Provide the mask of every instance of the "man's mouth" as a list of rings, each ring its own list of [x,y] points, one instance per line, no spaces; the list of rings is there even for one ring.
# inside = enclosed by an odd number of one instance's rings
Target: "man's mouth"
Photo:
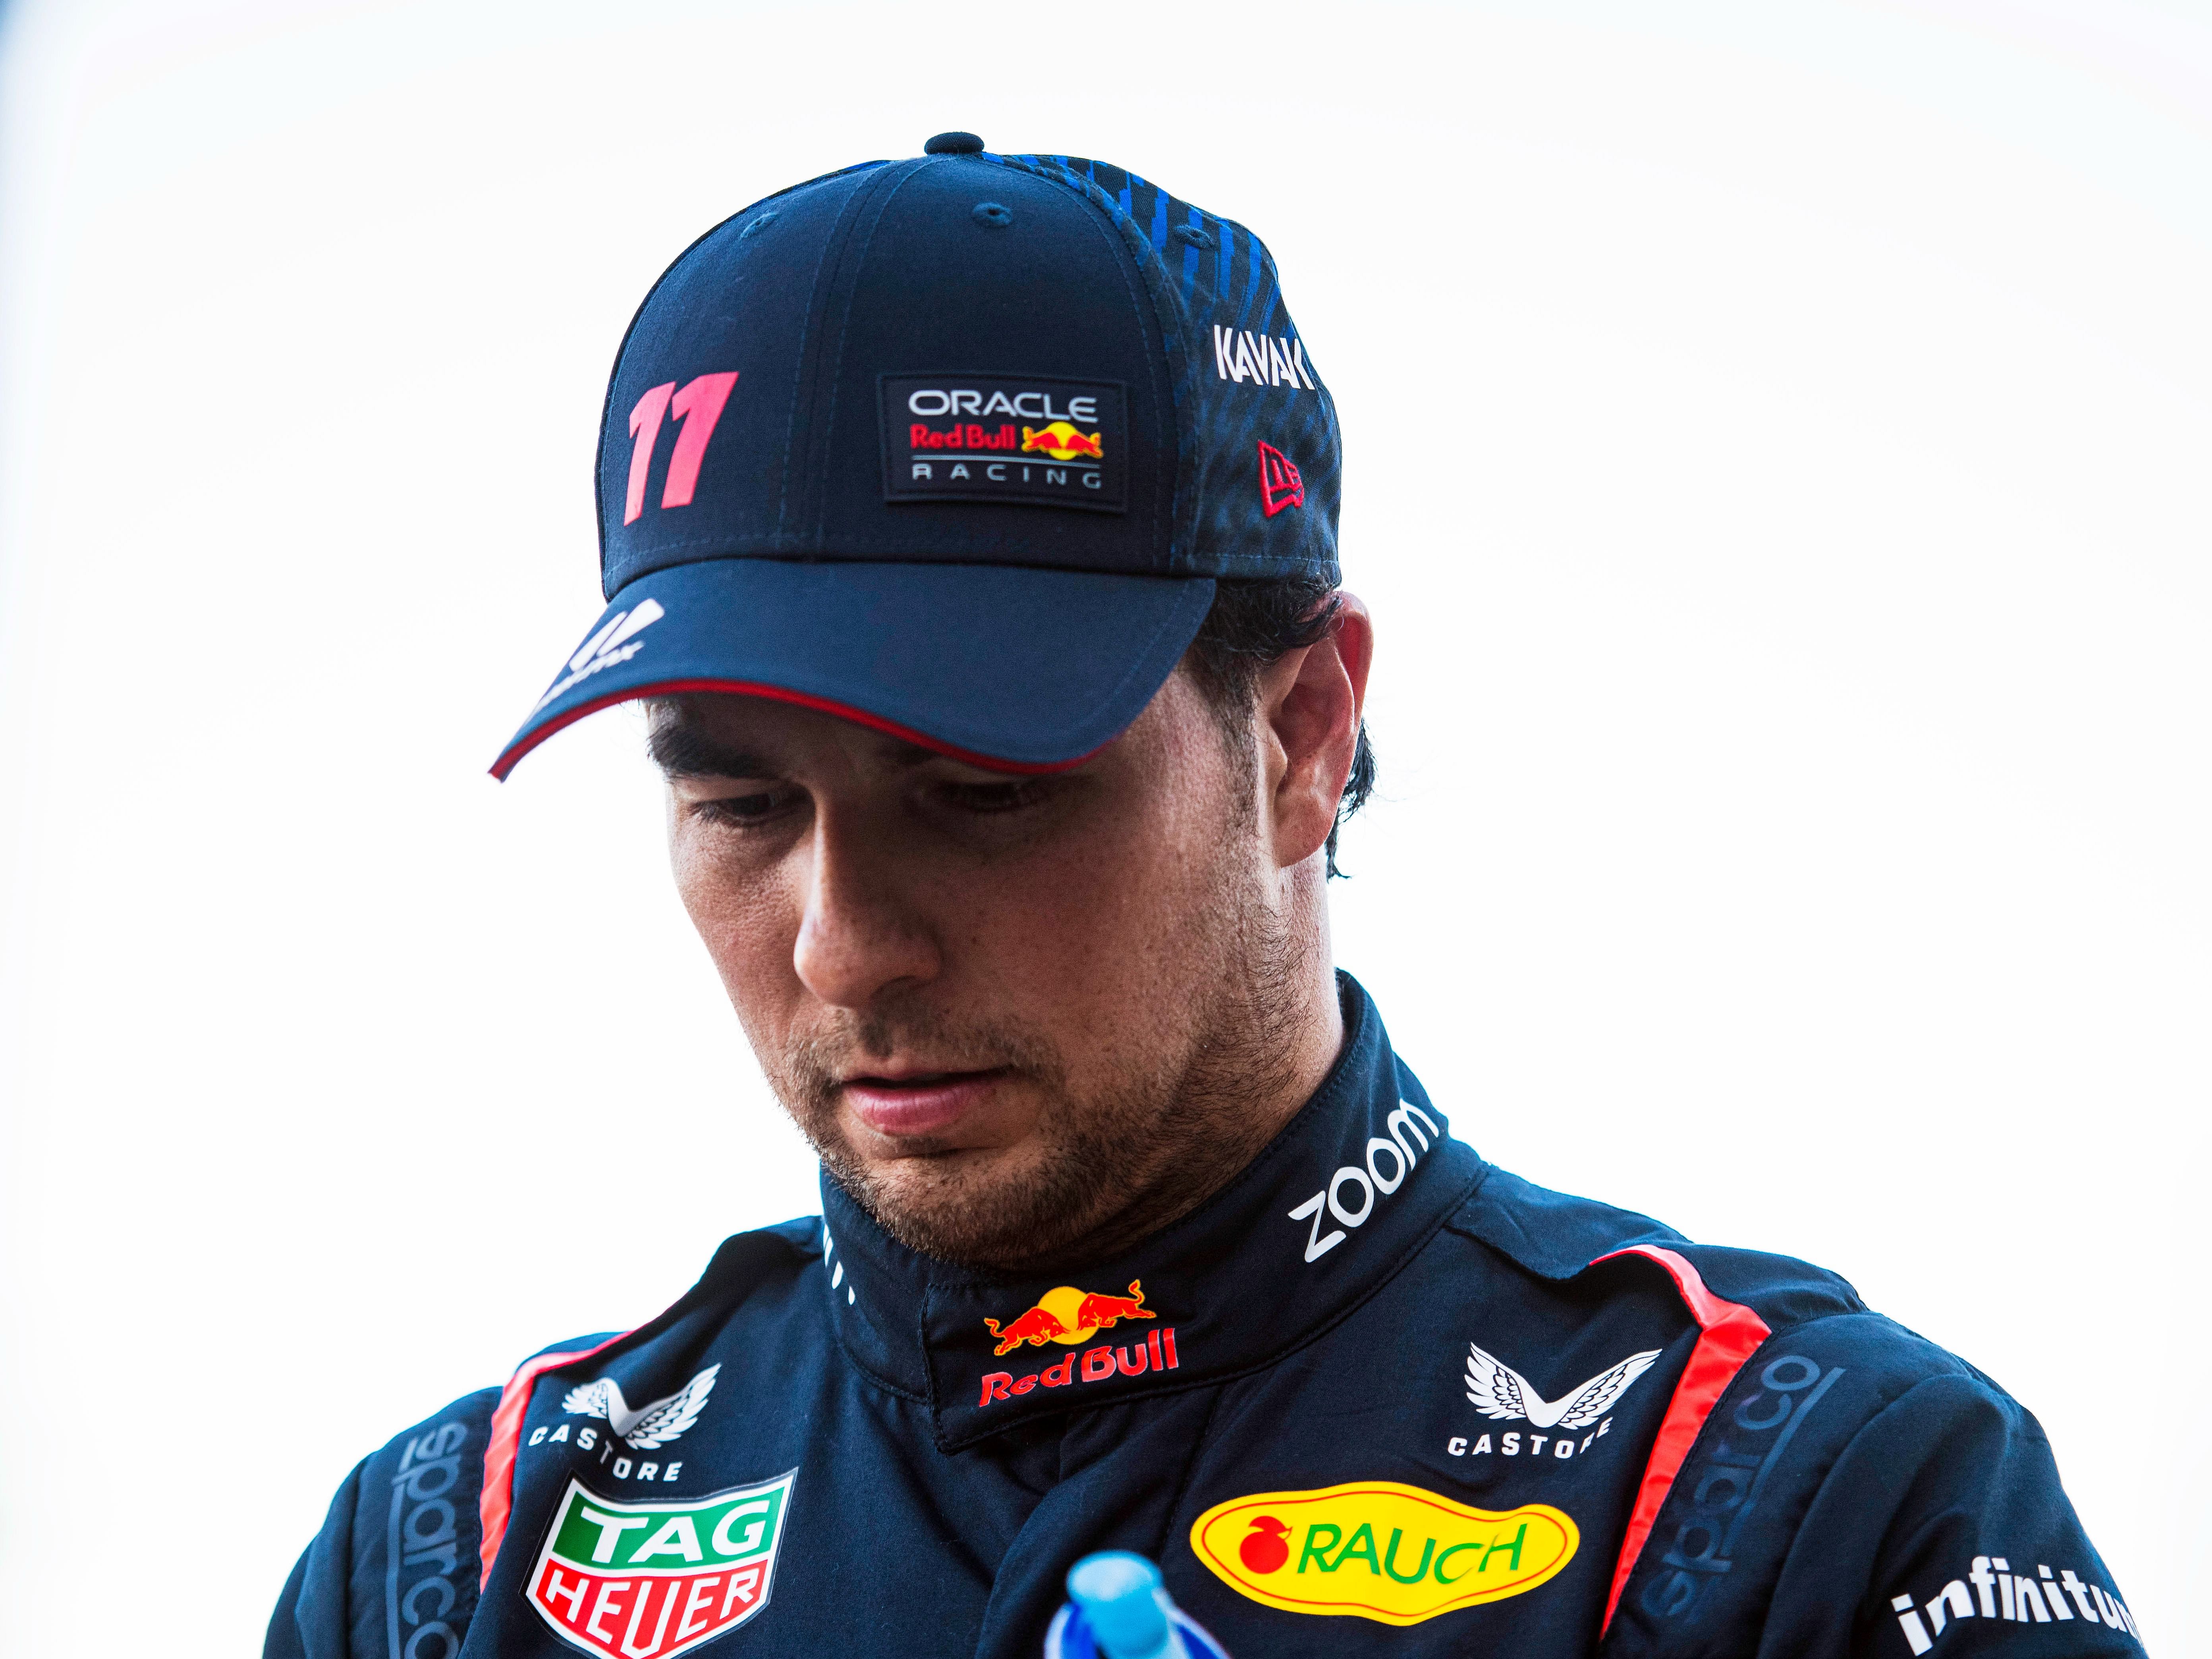
[[[996,1086],[1012,1074],[1007,1067],[984,1070],[925,1072],[853,1075],[838,1085],[842,1097],[864,1125],[887,1137],[903,1138],[941,1134],[983,1103]]]

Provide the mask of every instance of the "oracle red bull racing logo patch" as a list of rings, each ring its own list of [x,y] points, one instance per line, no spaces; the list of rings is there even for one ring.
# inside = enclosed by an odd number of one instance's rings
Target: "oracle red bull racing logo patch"
[[[1498,1512],[1465,1505],[1416,1487],[1389,1481],[1364,1481],[1309,1491],[1267,1492],[1235,1498],[1210,1508],[1194,1522],[1189,1537],[1194,1553],[1216,1576],[1248,1598],[1285,1611],[1316,1615],[1358,1616],[1400,1626],[1535,1590],[1565,1569],[1579,1547],[1579,1528],[1565,1511],[1539,1503]]]
[[[1124,1321],[1156,1320],[1157,1313],[1146,1308],[1140,1279],[1130,1281],[1126,1293],[1091,1292],[1070,1285],[1055,1286],[1018,1317],[1004,1322],[988,1317],[983,1322],[994,1343],[994,1355],[1002,1358],[1024,1347],[1052,1345],[1078,1347]],[[1166,1325],[1138,1335],[1130,1343],[1105,1343],[1079,1354],[1072,1353],[1041,1370],[1020,1376],[1006,1371],[991,1372],[981,1379],[979,1407],[1036,1389],[1104,1381],[1114,1376],[1134,1376],[1179,1368],[1174,1327]]]
[[[969,374],[885,375],[879,380],[885,498],[890,501],[966,501],[1045,504],[1121,512],[1126,507],[1124,389],[1119,383]]]
[[[610,1659],[672,1659],[744,1623],[768,1605],[796,1470],[770,1480],[690,1500],[643,1502],[604,1498],[571,1478],[526,1584],[525,1595],[556,1634],[574,1646]]]

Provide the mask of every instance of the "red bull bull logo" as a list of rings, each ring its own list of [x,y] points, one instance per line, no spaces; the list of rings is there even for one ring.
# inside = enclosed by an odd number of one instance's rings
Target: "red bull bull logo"
[[[1070,1285],[1057,1286],[1013,1321],[984,1320],[988,1332],[998,1342],[994,1352],[1000,1358],[1026,1345],[1042,1348],[1048,1344],[1075,1347],[1124,1321],[1157,1319],[1157,1314],[1145,1307],[1141,1280],[1131,1280],[1125,1294],[1091,1292]],[[1162,1327],[1127,1345],[1102,1344],[1079,1355],[1073,1352],[1039,1372],[1019,1376],[1001,1370],[982,1377],[979,1407],[1042,1388],[1065,1387],[1077,1381],[1091,1382],[1179,1368],[1174,1327]]]
[[[1056,460],[1066,461],[1079,457],[1103,459],[1103,430],[1085,434],[1067,420],[1056,420],[1040,428],[1022,426],[1022,453],[1042,453]]]
[[[1048,1291],[1039,1303],[1005,1326],[988,1316],[984,1322],[999,1344],[994,1352],[1002,1357],[1026,1342],[1040,1347],[1048,1341],[1073,1346],[1086,1341],[1099,1330],[1112,1328],[1123,1318],[1153,1320],[1157,1315],[1145,1309],[1140,1280],[1131,1280],[1127,1296],[1087,1292],[1066,1285]]]

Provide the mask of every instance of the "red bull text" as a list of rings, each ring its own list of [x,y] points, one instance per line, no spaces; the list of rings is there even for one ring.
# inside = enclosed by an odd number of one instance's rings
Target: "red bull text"
[[[1097,1382],[1119,1376],[1132,1376],[1179,1368],[1174,1327],[1164,1327],[1147,1334],[1143,1340],[1127,1345],[1102,1344],[1078,1353],[1071,1352],[1042,1371],[1018,1376],[1003,1371],[987,1374],[981,1378],[979,1407],[1031,1392],[1038,1387],[1058,1388],[1078,1382]]]
[[[915,450],[928,449],[968,451],[1018,450],[1030,447],[1017,438],[1015,426],[1004,422],[991,429],[978,423],[956,424],[941,431],[916,422],[909,426],[909,448]]]

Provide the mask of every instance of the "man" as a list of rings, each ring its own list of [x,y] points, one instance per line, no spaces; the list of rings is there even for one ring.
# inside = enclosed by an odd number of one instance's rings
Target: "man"
[[[1365,608],[1335,588],[1339,442],[1333,404],[1252,234],[1103,163],[1003,155],[946,133],[916,160],[854,167],[766,199],[708,233],[655,286],[621,348],[605,410],[599,474],[607,609],[494,769],[600,706],[648,700],[679,890],[775,1091],[821,1153],[824,1216],[732,1237],[690,1292],[633,1333],[564,1342],[392,1442],[348,1478],[271,1622],[270,1655],[664,1655],[1036,1654],[1077,1558],[1121,1547],[1156,1559],[1176,1599],[1236,1654],[2082,1655],[2135,1650],[2134,1621],[2074,1517],[2034,1421],[1979,1372],[1863,1308],[1844,1280],[1797,1261],[1692,1243],[1647,1218],[1529,1187],[1446,1135],[1454,1091],[1431,1095],[1394,1055],[1374,1005],[1331,964],[1325,895],[1338,825],[1372,778],[1361,715],[1373,639]]]

